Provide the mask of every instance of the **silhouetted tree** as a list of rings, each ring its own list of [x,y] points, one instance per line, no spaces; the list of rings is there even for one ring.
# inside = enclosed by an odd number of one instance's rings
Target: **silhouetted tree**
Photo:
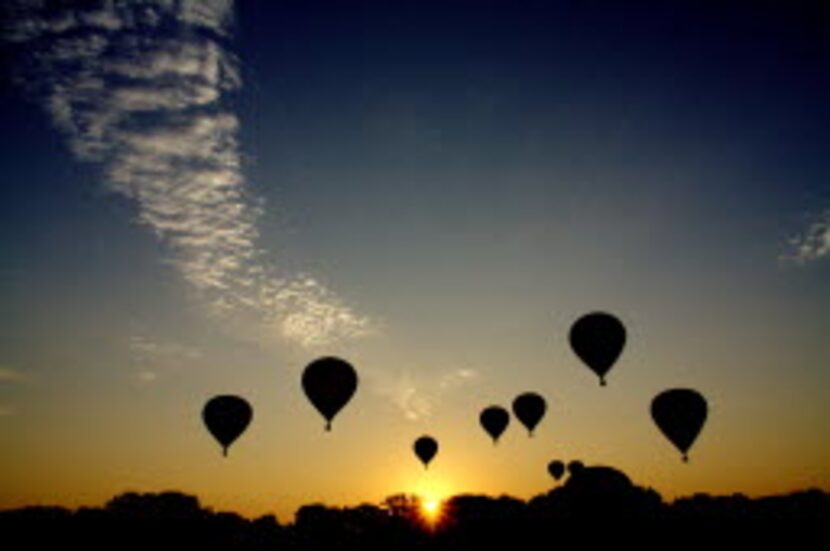
[[[627,519],[658,519],[662,514],[663,501],[657,492],[634,485],[624,473],[610,467],[598,466],[582,466],[572,471],[565,484],[544,495],[532,499],[529,504],[529,515],[534,521],[537,527],[542,523],[550,521],[578,520]]]
[[[111,499],[103,508],[82,508],[74,512],[64,508],[38,506],[0,512],[0,531],[7,542],[23,542],[24,548],[43,549],[78,547],[85,549],[169,549],[173,548],[245,550],[276,549],[368,548],[402,549],[432,547],[462,549],[475,545],[511,548],[518,541],[555,541],[567,523],[587,521],[600,528],[615,520],[659,520],[702,527],[701,521],[724,521],[722,527],[744,520],[830,520],[830,494],[814,488],[788,495],[751,498],[741,494],[726,496],[695,495],[666,505],[655,491],[637,486],[623,473],[610,467],[584,466],[572,474],[564,485],[526,502],[506,496],[459,495],[447,501],[441,521],[433,527],[424,521],[419,497],[401,493],[388,497],[380,505],[362,504],[355,507],[335,508],[317,504],[302,506],[297,512],[295,522],[283,528],[271,514],[251,521],[234,513],[212,511],[201,506],[195,497],[175,492],[153,494],[125,493]]]
[[[450,498],[445,507],[445,518],[441,535],[442,540],[454,546],[488,545],[505,537],[510,538],[523,533],[526,527],[525,503],[517,499],[505,496],[497,498],[477,495],[463,495]]]

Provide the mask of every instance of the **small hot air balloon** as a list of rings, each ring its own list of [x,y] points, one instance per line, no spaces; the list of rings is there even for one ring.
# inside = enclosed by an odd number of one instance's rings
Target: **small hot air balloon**
[[[533,437],[533,431],[544,415],[546,410],[546,403],[543,397],[536,393],[528,392],[520,395],[514,400],[512,405],[513,413],[528,430],[529,436]]]
[[[574,323],[570,331],[569,338],[571,346],[575,353],[599,378],[602,386],[606,385],[605,376],[620,356],[626,341],[626,330],[621,321],[613,315],[602,312],[595,312],[583,316]]]
[[[682,453],[683,461],[688,462],[688,451],[698,436],[706,420],[708,408],[705,398],[696,390],[679,388],[663,391],[653,399],[651,406],[651,415],[657,426],[670,442]]]
[[[561,479],[565,472],[565,465],[563,461],[559,460],[552,460],[548,465],[548,471],[551,476],[557,481]]]
[[[507,410],[500,406],[489,406],[482,411],[479,418],[480,423],[486,432],[490,435],[495,445],[500,437],[508,426],[510,417]]]
[[[227,456],[228,447],[246,430],[252,418],[253,412],[252,408],[246,400],[240,397],[231,395],[220,395],[209,400],[205,405],[202,412],[202,418],[209,431],[222,446],[223,450],[223,456]]]
[[[571,460],[567,465],[567,471],[570,476],[578,475],[582,471],[586,468],[583,462],[579,460]]]
[[[425,435],[418,438],[414,443],[413,448],[416,455],[419,458],[427,469],[428,465],[437,453],[438,449],[438,444],[436,440],[430,436]]]
[[[324,357],[311,362],[305,369],[302,376],[302,386],[308,398],[314,406],[326,420],[326,430],[330,432],[332,419],[349,401],[355,393],[358,382],[356,371],[349,363],[341,359],[333,357]]]

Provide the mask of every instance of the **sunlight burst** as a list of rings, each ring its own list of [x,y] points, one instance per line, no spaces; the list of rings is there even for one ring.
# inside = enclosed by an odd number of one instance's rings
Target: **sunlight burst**
[[[437,522],[441,516],[442,508],[442,503],[440,499],[434,498],[428,498],[424,497],[421,502],[421,509],[424,517],[428,522],[433,523]]]

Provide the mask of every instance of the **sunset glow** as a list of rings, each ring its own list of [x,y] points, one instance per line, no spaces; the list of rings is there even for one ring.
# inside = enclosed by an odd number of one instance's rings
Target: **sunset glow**
[[[423,498],[421,501],[421,509],[424,517],[429,523],[434,524],[440,519],[442,511],[442,501],[436,498]]]

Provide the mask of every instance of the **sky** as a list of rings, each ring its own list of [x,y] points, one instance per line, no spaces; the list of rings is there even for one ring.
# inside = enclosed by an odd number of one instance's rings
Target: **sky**
[[[470,491],[530,497],[553,487],[545,468],[552,458],[615,466],[669,498],[696,492],[766,494],[810,487],[830,488],[830,343],[830,175],[828,34],[816,2],[580,2],[143,0],[68,3],[17,0],[3,4],[1,96],[3,199],[0,203],[0,508],[31,504],[96,505],[123,491],[179,490],[197,495],[209,507],[288,519],[301,503],[356,504],[407,491],[434,498]],[[709,401],[709,418],[686,463],[653,425],[648,406],[658,392],[673,387],[697,388]],[[568,329],[582,314],[609,311],[625,322],[629,339],[604,388],[568,346]],[[358,391],[328,431],[299,386],[303,366],[326,354],[346,358],[359,372]],[[545,395],[549,411],[531,439],[514,419],[497,447],[478,426],[478,411],[527,391]],[[243,395],[254,407],[254,421],[224,457],[201,421],[202,405],[218,393]],[[433,434],[441,448],[427,471],[410,448],[421,434]]]

